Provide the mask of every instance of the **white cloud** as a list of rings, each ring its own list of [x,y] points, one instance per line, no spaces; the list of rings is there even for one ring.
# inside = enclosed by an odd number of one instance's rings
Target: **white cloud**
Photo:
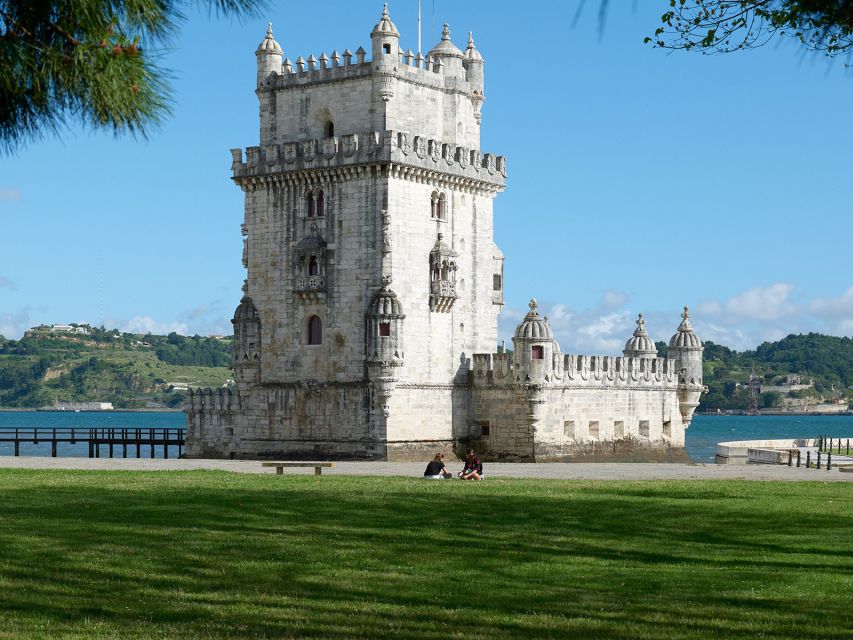
[[[144,334],[149,333],[157,335],[164,335],[173,332],[183,335],[188,335],[188,328],[186,324],[175,322],[161,322],[154,319],[149,316],[136,316],[119,327],[122,332],[129,333]]]
[[[817,298],[811,301],[809,305],[809,309],[813,314],[829,317],[839,317],[850,318],[853,314],[853,285],[837,298]]]
[[[603,293],[601,300],[601,306],[605,308],[618,308],[628,302],[629,296],[623,292],[612,290],[608,290]]]
[[[0,335],[13,340],[20,339],[25,331],[30,328],[30,316],[28,307],[11,313],[0,313]]]
[[[790,301],[789,297],[795,286],[789,283],[776,283],[766,287],[753,287],[730,299],[726,304],[726,309],[729,314],[747,319],[762,320],[776,320],[794,315],[798,310],[798,306]]]
[[[0,276],[0,289],[16,290],[17,288],[13,281],[1,275]]]
[[[0,187],[0,201],[13,202],[20,200],[21,196],[21,191],[16,188]]]

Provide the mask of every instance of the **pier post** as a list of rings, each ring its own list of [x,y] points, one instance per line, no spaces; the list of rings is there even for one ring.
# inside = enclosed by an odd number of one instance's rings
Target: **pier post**
[[[806,466],[806,468],[810,468],[811,460],[811,452],[809,451],[807,451]]]
[[[827,471],[831,471],[832,461],[832,455],[831,450],[828,454],[827,459]]]
[[[51,448],[51,457],[57,457],[57,437],[55,427],[52,431]]]
[[[71,445],[76,444],[75,431],[75,430],[72,426],[71,433]]]
[[[110,428],[108,431],[109,445],[109,458],[113,458],[114,435],[114,428]]]
[[[799,468],[801,467],[801,450],[798,449],[797,452],[797,461],[796,465],[798,469]]]
[[[817,469],[821,469],[821,451],[818,451],[817,456]]]
[[[169,429],[167,428],[164,432],[163,439],[164,437],[164,459],[168,459],[168,451],[169,433]]]
[[[18,428],[15,429],[14,453],[15,457],[20,455],[20,445]]]
[[[149,429],[149,434],[150,456],[151,459],[155,458],[155,448],[154,433],[153,429]]]

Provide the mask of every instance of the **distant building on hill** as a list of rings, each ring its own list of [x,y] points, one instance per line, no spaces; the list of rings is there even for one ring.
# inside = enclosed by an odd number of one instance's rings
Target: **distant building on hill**
[[[506,185],[507,158],[480,151],[481,108],[484,101],[484,61],[470,34],[465,52],[454,46],[446,24],[440,42],[425,56],[402,50],[386,8],[371,34],[372,60],[364,49],[289,60],[273,37],[271,26],[257,50],[257,94],[260,104],[260,145],[232,151],[233,179],[245,194],[243,265],[249,270],[233,320],[235,389],[189,390],[187,404],[187,453],[190,457],[404,459],[431,457],[436,450],[473,447],[489,458],[539,461],[572,458],[595,447],[608,452],[618,444],[659,449],[680,448],[702,391],[702,342],[693,330],[686,307],[665,359],[659,357],[641,315],[621,357],[562,354],[547,317],[541,317],[535,300],[514,334],[512,354],[494,350],[498,341],[497,317],[504,302],[504,256],[493,240],[493,201]],[[531,227],[531,236],[548,229]],[[628,238],[626,251],[637,246]]]

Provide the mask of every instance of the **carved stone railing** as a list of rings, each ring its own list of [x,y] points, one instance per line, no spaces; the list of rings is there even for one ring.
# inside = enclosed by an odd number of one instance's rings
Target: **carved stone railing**
[[[453,304],[457,297],[456,284],[454,281],[441,280],[439,281],[434,281],[430,283],[430,310],[438,312],[447,312],[452,308]]]
[[[300,292],[314,292],[325,291],[326,287],[325,278],[319,275],[297,275],[295,283],[295,291]]]

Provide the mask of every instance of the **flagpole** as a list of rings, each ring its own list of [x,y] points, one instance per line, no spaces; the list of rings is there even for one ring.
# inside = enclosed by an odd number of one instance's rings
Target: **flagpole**
[[[421,47],[421,0],[418,0],[418,53],[420,54],[422,50]]]

